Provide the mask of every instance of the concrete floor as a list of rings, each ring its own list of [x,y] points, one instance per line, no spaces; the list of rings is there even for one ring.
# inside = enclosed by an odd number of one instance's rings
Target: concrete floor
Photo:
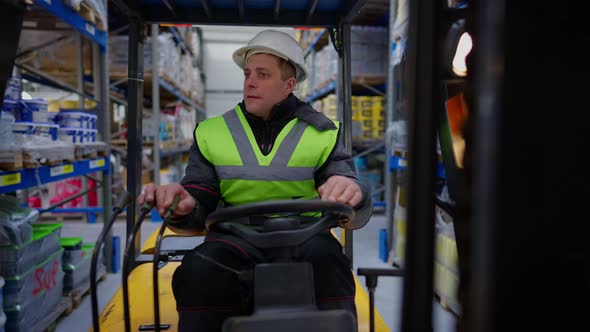
[[[379,258],[379,230],[387,228],[385,217],[377,215],[363,228],[354,232],[354,254],[353,263],[355,272],[359,267],[389,268],[390,267]],[[375,303],[378,310],[391,331],[400,331],[400,326],[402,289],[403,285],[402,278],[380,277],[375,295]],[[79,307],[69,315],[61,318],[57,325],[57,332],[67,332],[88,331],[92,326],[90,296],[88,295],[83,300]],[[102,224],[88,224],[79,222],[64,222],[62,237],[75,236],[81,236],[89,242],[93,242],[101,230]],[[115,292],[121,286],[121,273],[109,274],[98,286],[98,300],[100,311],[104,308]],[[451,313],[443,309],[437,301],[433,301],[433,318],[434,332],[448,332],[455,331],[456,317]],[[116,223],[113,229],[113,235],[120,237],[122,245],[125,241],[125,224],[122,219]],[[142,241],[162,224],[153,222],[146,222],[142,230]],[[358,280],[364,285],[364,278],[362,277]]]

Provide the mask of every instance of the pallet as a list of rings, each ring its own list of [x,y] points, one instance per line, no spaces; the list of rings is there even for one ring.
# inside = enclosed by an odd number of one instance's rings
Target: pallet
[[[29,160],[25,160],[23,163],[24,168],[30,169],[34,169],[39,167],[40,166],[54,166],[66,163],[71,163],[75,161],[72,159],[62,159],[60,160],[48,161],[48,160],[41,162],[36,162]]]
[[[77,288],[72,290],[64,296],[69,298],[71,302],[71,306],[65,311],[64,315],[70,315],[74,310],[78,308],[83,301],[84,297],[90,293],[90,277],[88,280],[81,285],[81,286]],[[97,279],[97,284],[106,279],[107,274],[106,269],[102,271],[98,271],[99,275]]]
[[[80,4],[79,13],[85,20],[95,25],[99,30],[104,31],[106,30],[106,26],[105,22],[102,21],[100,16],[97,10],[84,1],[83,0]]]
[[[9,171],[19,170],[23,168],[23,159],[22,152],[18,151],[2,151],[3,158],[4,162],[0,162],[0,170],[4,170]],[[12,155],[14,157],[9,157]]]
[[[55,331],[57,326],[57,322],[62,315],[72,306],[71,298],[67,297],[63,297],[59,304],[56,305],[51,312],[38,322],[34,325],[31,331]]]

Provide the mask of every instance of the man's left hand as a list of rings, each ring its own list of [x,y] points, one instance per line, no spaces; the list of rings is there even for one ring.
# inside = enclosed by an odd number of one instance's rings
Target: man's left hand
[[[360,187],[353,179],[343,176],[337,175],[333,175],[321,186],[318,188],[318,192],[322,200],[342,203],[354,208],[361,201],[363,194]]]

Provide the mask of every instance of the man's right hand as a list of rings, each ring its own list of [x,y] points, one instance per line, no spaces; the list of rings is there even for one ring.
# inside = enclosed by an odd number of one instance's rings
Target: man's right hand
[[[192,195],[187,191],[178,183],[157,186],[154,184],[149,184],[145,186],[143,194],[139,195],[138,200],[139,205],[143,205],[145,202],[152,203],[161,216],[165,214],[167,210],[172,204],[175,197],[179,196],[180,200],[174,214],[178,216],[188,215],[196,206],[196,202]]]

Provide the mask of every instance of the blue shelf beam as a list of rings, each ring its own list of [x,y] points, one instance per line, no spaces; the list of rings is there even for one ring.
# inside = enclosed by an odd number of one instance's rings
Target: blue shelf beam
[[[43,184],[102,171],[109,172],[109,162],[107,158],[103,157],[101,158],[71,162],[53,166],[42,166],[38,168],[18,170],[16,171],[0,171],[0,194],[9,193],[19,190],[35,187]]]
[[[325,29],[323,30],[321,30],[314,38],[310,44],[306,49],[304,55],[306,58],[310,52],[315,48],[315,46],[322,37],[326,32],[327,30]]]
[[[89,38],[94,42],[99,45],[102,52],[106,52],[107,40],[107,32],[101,31],[94,25],[88,22],[75,11],[71,8],[65,5],[65,3],[61,0],[34,0],[34,3],[41,8],[56,16],[68,24],[73,28]]]
[[[407,160],[404,158],[397,156],[390,156],[390,171],[401,170],[405,170],[407,167]],[[438,164],[437,162],[437,176],[441,179],[445,179],[446,177],[443,163],[439,162]]]
[[[184,39],[180,34],[179,30],[175,27],[170,27],[170,31],[176,44],[182,49],[184,53],[190,54],[191,56],[195,56],[194,55],[191,49],[189,48]]]
[[[159,80],[159,84],[166,90],[177,97],[179,99],[186,103],[199,112],[204,113],[205,113],[205,109],[200,106],[194,101],[191,99],[187,97],[178,89],[166,81],[164,80]]]
[[[390,171],[397,170],[403,170],[407,168],[407,160],[401,157],[397,156],[390,156]]]
[[[308,103],[310,103],[325,96],[326,95],[336,90],[336,81],[332,80],[324,87],[316,91],[306,98],[305,101]]]
[[[373,202],[373,206],[376,207],[383,207],[383,209],[386,205],[387,204],[383,201],[375,201],[377,202]]]

